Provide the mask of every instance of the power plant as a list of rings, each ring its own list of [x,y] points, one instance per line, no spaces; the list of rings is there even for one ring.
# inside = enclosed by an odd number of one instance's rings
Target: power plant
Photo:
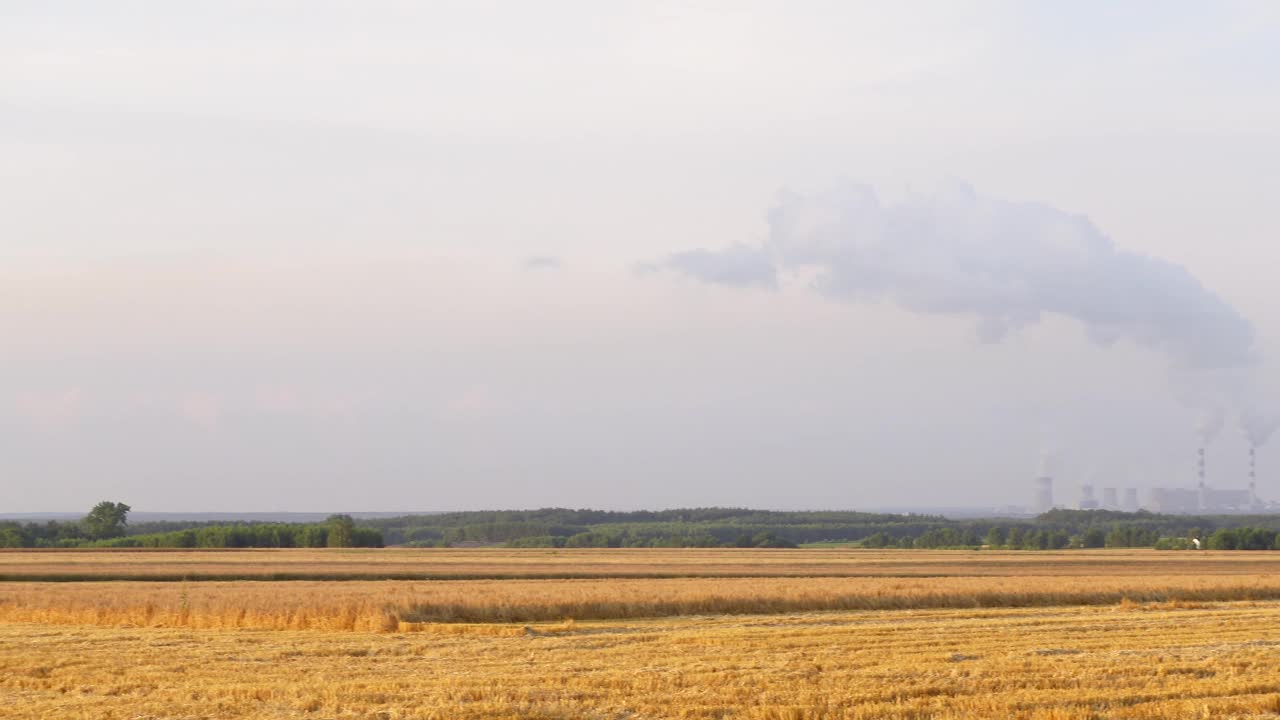
[[[1100,500],[1093,482],[1084,482],[1079,485],[1079,496],[1074,507],[1084,510],[1102,509],[1132,512],[1143,509],[1153,512],[1169,514],[1204,514],[1261,512],[1275,505],[1263,502],[1257,495],[1257,459],[1256,446],[1249,446],[1247,483],[1244,488],[1231,488],[1215,487],[1209,484],[1205,447],[1199,447],[1196,454],[1195,487],[1180,487],[1158,486],[1145,488],[1145,502],[1140,501],[1140,488],[1134,486],[1122,487],[1102,487]],[[1053,476],[1042,475],[1034,480],[1034,501],[1031,509],[1036,513],[1042,513],[1054,508]]]

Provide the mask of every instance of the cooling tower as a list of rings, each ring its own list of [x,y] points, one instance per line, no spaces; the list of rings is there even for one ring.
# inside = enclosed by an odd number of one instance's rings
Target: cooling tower
[[[1113,510],[1119,509],[1118,495],[1116,487],[1103,488],[1102,507]]]
[[[1046,512],[1053,508],[1053,478],[1045,475],[1036,479],[1035,484],[1035,501],[1033,507],[1034,511],[1038,513]]]
[[[1136,512],[1140,507],[1138,496],[1138,489],[1133,487],[1126,487],[1124,491],[1123,509],[1130,512]]]
[[[1093,485],[1086,483],[1081,486],[1081,493],[1078,505],[1079,509],[1094,509],[1098,508],[1098,502],[1095,497]]]

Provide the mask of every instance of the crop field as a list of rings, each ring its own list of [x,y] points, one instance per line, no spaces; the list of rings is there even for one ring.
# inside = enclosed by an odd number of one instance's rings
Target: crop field
[[[626,718],[868,719],[875,718],[1280,718],[1280,563],[1269,553],[1102,551],[1033,553],[810,550],[473,550],[402,551],[74,552],[0,553],[0,718]]]
[[[275,580],[570,578],[630,577],[833,577],[1074,575],[1092,577],[1102,575],[1268,575],[1280,572],[1280,553],[1188,552],[1156,552],[1149,550],[1030,552],[830,549],[795,550],[687,549],[477,549],[169,550],[0,550],[0,580],[214,580],[258,579]]]

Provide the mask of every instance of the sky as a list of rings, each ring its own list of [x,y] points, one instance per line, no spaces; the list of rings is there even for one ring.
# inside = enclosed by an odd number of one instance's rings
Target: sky
[[[1280,397],[1279,234],[1274,200],[1280,190],[1280,6],[1270,2],[540,2],[91,2],[6,0],[0,13],[0,512],[75,511],[107,498],[150,511],[405,511],[563,506],[620,509],[717,505],[786,509],[1029,505],[1037,473],[1051,471],[1066,502],[1080,483],[1143,487],[1194,484],[1196,447],[1206,443],[1211,485],[1243,487],[1248,443],[1235,418],[1243,411],[1266,426]],[[1259,495],[1280,500],[1280,443],[1259,447]]]

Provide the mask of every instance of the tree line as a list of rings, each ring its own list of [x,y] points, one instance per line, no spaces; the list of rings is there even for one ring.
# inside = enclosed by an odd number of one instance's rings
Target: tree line
[[[1056,510],[1025,520],[993,519],[949,519],[942,516],[828,511],[792,512],[721,508],[626,512],[547,508],[538,510],[465,512],[377,519],[368,523],[381,529],[388,544],[428,547],[467,544],[504,545],[511,547],[783,547],[807,543],[853,543],[866,547],[943,548],[989,548],[1031,550],[1116,547],[1174,547],[1197,536],[1206,547],[1212,533],[1241,527],[1280,528],[1280,516],[1186,516],[1100,510]]]
[[[99,503],[81,520],[72,522],[22,523],[12,522],[0,523],[0,548],[312,548],[335,547],[384,547],[382,533],[374,528],[358,526],[350,515],[332,515],[323,523],[199,523],[194,526],[158,532],[134,532],[128,521],[129,505],[104,501]]]
[[[895,514],[829,511],[791,512],[727,508],[704,508],[627,512],[556,508],[520,511],[481,511],[356,520],[338,514],[321,523],[221,523],[166,521],[133,525],[128,522],[129,505],[103,501],[78,522],[0,523],[0,547],[157,547],[170,548],[341,547],[497,545],[512,547],[762,547],[785,548],[807,543],[849,543],[870,548],[981,548],[1028,550],[1117,547],[1193,548],[1195,537],[1205,549],[1277,549],[1280,516],[1189,516],[1098,510],[1056,510],[1023,520],[997,519],[950,519],[935,515]]]

